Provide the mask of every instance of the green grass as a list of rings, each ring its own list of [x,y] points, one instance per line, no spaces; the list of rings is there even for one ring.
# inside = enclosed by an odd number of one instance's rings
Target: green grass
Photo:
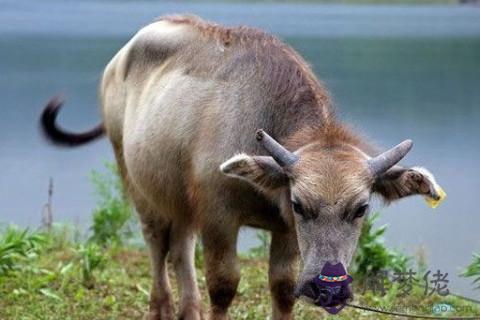
[[[91,269],[90,284],[85,283],[84,268],[85,258],[77,244],[70,247],[58,248],[45,247],[44,252],[8,276],[0,278],[0,319],[140,319],[147,307],[148,292],[151,284],[148,256],[146,250],[121,247],[100,248],[103,267]],[[268,319],[270,304],[267,281],[267,261],[263,258],[241,258],[241,268],[242,278],[231,311],[232,319]],[[425,297],[422,289],[416,289],[407,297],[399,297],[394,285],[383,298],[368,291],[363,295],[357,294],[354,302],[388,309],[403,306],[422,306],[427,310],[439,303],[446,303],[458,308],[468,306],[472,309],[454,314],[465,315],[480,314],[480,308],[452,297],[446,298],[437,296]],[[294,312],[298,319],[318,319],[328,316],[320,309],[297,302]],[[365,317],[376,319],[388,319],[384,316],[367,314],[347,307],[337,319],[349,319]],[[204,309],[208,307],[203,268],[201,265],[198,269],[198,279],[204,300]]]
[[[120,245],[132,238],[135,230],[133,218],[133,212],[130,204],[123,190],[121,179],[119,177],[118,170],[115,164],[110,163],[106,163],[104,171],[92,171],[91,176],[91,180],[97,196],[97,205],[92,214],[92,225],[90,228],[91,234],[88,240],[102,246],[115,245]]]
[[[12,227],[8,227],[3,233],[3,235],[0,239],[0,277],[5,276],[12,272],[16,271],[20,262],[25,262],[34,258],[39,252],[41,247],[46,241],[45,235],[38,233],[33,234],[26,230],[20,231],[16,228]]]
[[[473,280],[473,284],[475,285],[477,289],[480,289],[480,254],[473,254],[473,259],[470,265],[468,265],[461,275],[461,276],[465,277],[470,278]]]

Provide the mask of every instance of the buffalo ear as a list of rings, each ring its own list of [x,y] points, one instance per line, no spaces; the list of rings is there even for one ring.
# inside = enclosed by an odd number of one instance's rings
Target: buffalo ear
[[[223,163],[220,167],[220,169],[225,175],[247,181],[262,190],[268,191],[282,187],[287,186],[289,179],[283,168],[271,157],[267,156],[249,156],[245,154],[238,154]]]
[[[381,195],[386,202],[389,202],[413,195],[423,195],[435,200],[439,200],[441,196],[439,193],[440,188],[431,172],[424,168],[420,167],[404,168],[399,166],[395,166],[376,178],[373,188],[375,192]]]

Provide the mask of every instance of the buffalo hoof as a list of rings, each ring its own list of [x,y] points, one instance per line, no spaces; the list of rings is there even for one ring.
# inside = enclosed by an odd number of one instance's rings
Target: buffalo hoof
[[[178,319],[181,320],[204,320],[204,318],[200,307],[196,306],[190,306],[183,308],[180,313]]]
[[[144,315],[143,320],[173,320],[175,319],[174,315],[174,311],[172,307],[167,305],[159,308],[155,309],[149,311]]]

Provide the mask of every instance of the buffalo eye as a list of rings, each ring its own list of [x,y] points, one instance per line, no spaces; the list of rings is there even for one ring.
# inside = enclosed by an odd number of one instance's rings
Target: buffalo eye
[[[362,217],[368,212],[369,205],[368,204],[364,204],[357,208],[354,215],[354,219]]]
[[[293,211],[297,214],[304,216],[305,216],[305,214],[304,209],[300,203],[293,201],[292,202]]]

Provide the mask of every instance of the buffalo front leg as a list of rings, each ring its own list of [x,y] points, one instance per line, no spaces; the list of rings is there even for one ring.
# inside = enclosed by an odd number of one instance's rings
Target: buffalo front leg
[[[200,295],[196,279],[196,272],[194,262],[196,235],[193,227],[188,225],[188,223],[173,223],[170,238],[170,255],[171,261],[174,267],[180,291],[180,306],[178,319],[183,320],[198,320],[203,319],[201,311],[201,302]]]
[[[144,319],[149,320],[169,320],[174,319],[174,310],[172,300],[171,290],[166,262],[166,257],[169,250],[170,224],[161,221],[157,218],[152,217],[147,214],[139,212],[141,220],[144,238],[149,248],[151,264],[151,270],[153,278],[153,283],[150,295],[150,306],[149,312],[145,315]]]
[[[228,319],[228,309],[236,293],[237,287],[240,279],[240,275],[236,252],[236,246],[238,231],[238,226],[229,226],[227,222],[215,226],[211,226],[203,230],[202,237],[204,248],[204,253],[206,268],[206,277],[211,306],[210,308],[209,319],[214,320],[221,320]]]
[[[298,254],[297,240],[294,234],[288,233],[273,232],[270,248],[269,273],[269,282],[272,298],[272,319],[277,320],[282,320],[293,319],[292,313],[295,300],[294,292],[295,288],[296,272],[296,265]]]

